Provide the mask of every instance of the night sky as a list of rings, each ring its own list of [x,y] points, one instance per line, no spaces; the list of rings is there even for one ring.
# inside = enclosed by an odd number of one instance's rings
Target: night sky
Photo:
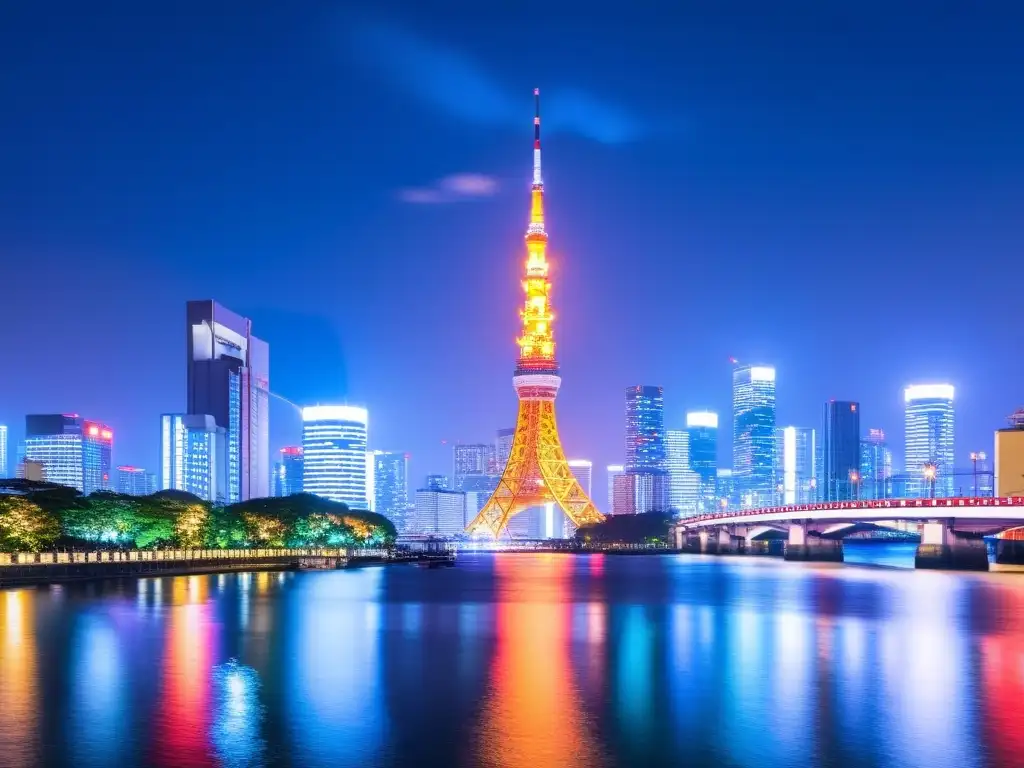
[[[654,4],[419,2],[353,4],[318,2],[56,2],[4,2],[0,10],[0,245],[4,315],[0,372],[0,421],[12,426],[12,455],[28,412],[78,412],[115,428],[115,462],[158,468],[158,414],[185,409],[185,300],[213,298],[254,320],[255,332],[271,344],[271,389],[297,403],[348,401],[370,407],[371,447],[412,452],[414,477],[451,470],[450,442],[487,440],[516,419],[512,384],[531,157],[533,87],[541,87],[549,231],[563,384],[558,405],[566,452],[602,465],[623,459],[625,386],[663,384],[668,427],[681,427],[686,409],[716,408],[729,428],[731,357],[778,366],[778,423],[819,427],[824,399],[859,399],[864,428],[881,426],[902,456],[902,386],[945,380],[957,386],[957,454],[991,449],[992,433],[1024,399],[1024,335],[1020,290],[1024,268],[1024,8],[1014,3],[965,4],[957,14],[929,2],[800,3],[787,1]],[[299,441],[299,420],[288,404],[274,402],[271,447]]]

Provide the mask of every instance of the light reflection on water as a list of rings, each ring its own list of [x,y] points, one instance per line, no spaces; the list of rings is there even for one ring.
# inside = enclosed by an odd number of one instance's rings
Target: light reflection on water
[[[713,766],[902,766],[1004,768],[1024,764],[1024,574],[967,575],[894,569],[790,564],[765,558],[643,557],[506,555],[463,558],[455,569],[427,570],[401,567],[314,573],[267,573],[155,578],[0,591],[0,765],[311,766]],[[885,565],[906,555],[872,546]]]

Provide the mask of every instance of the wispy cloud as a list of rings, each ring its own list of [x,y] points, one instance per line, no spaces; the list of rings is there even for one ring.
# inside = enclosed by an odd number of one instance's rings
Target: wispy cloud
[[[533,84],[519,92],[504,85],[478,62],[458,51],[391,25],[363,22],[352,25],[352,46],[358,62],[371,68],[380,77],[419,100],[425,106],[437,109],[455,119],[480,125],[517,127],[524,123],[524,110],[529,110]],[[566,131],[606,144],[614,144],[634,141],[651,132],[656,127],[633,112],[580,89],[554,86],[549,88],[540,82],[544,99],[543,121],[546,131]]]
[[[405,202],[419,204],[431,204],[456,202],[492,196],[498,191],[498,183],[496,179],[487,175],[472,173],[461,173],[445,177],[428,186],[402,189],[399,193],[399,199]]]

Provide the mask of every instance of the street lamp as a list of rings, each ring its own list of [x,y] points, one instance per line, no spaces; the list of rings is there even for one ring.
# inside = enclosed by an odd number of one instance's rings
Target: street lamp
[[[930,462],[923,465],[923,477],[929,484],[931,498],[935,498],[935,483],[937,472],[937,468],[936,464]]]
[[[850,482],[853,486],[855,494],[855,500],[859,502],[859,484],[860,476],[857,470],[849,470],[849,478]]]

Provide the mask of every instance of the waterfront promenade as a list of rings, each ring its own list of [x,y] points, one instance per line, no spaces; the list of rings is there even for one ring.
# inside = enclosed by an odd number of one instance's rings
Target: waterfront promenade
[[[335,568],[380,564],[427,563],[449,559],[446,553],[404,551],[385,548],[260,548],[256,549],[185,549],[75,552],[0,553],[0,588],[23,585],[54,583],[118,577],[212,573],[236,571],[284,570],[307,568],[323,569],[328,564]]]

